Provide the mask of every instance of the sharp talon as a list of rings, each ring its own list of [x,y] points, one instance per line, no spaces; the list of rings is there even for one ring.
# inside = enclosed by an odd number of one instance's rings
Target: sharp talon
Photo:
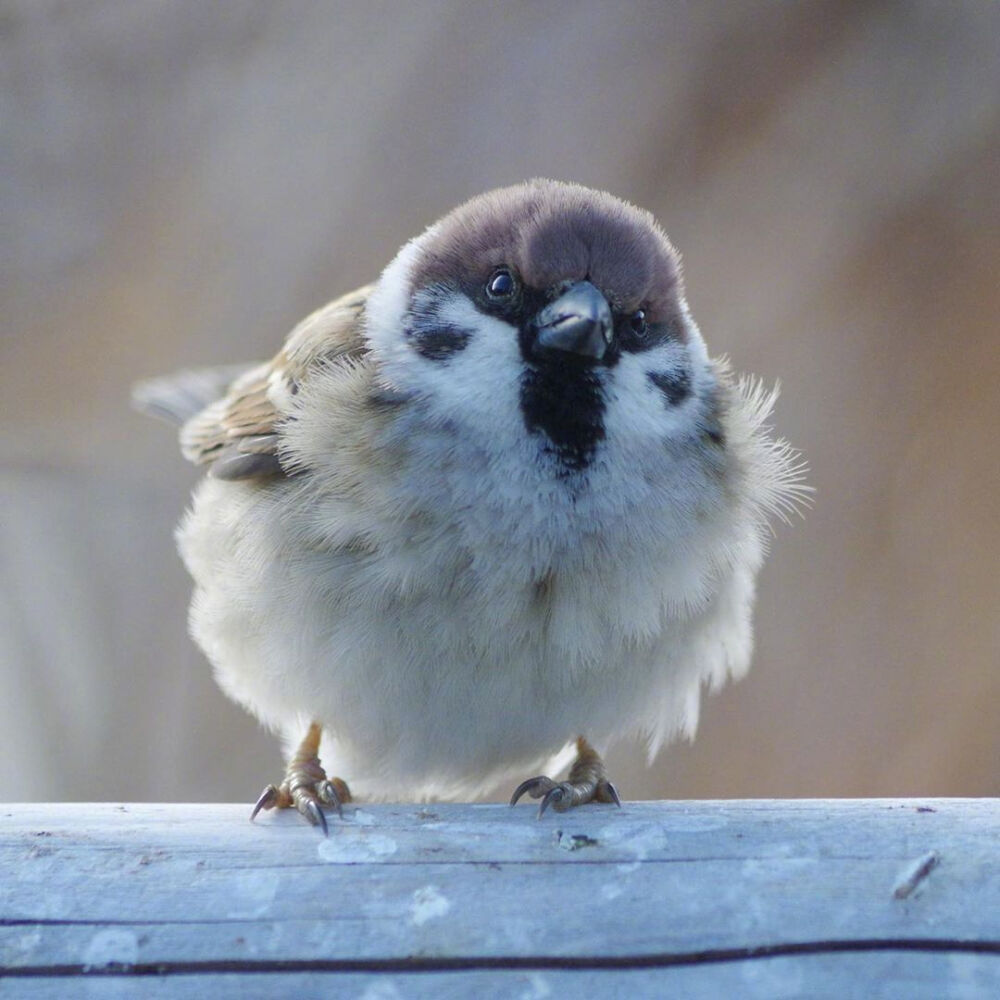
[[[537,818],[540,820],[550,804],[559,812],[559,804],[563,800],[565,793],[561,786],[556,785],[547,792],[542,799],[538,811]]]
[[[524,780],[515,790],[510,800],[511,807],[526,793],[535,799],[541,799],[536,818],[541,818],[550,806],[556,812],[561,813],[590,802],[613,803],[621,809],[622,803],[618,791],[606,777],[605,765],[598,754],[582,736],[577,741],[577,759],[570,768],[567,779],[558,783],[544,774]]]
[[[607,793],[618,808],[622,808],[622,803],[618,792],[614,784],[609,781],[605,782],[605,788]]]
[[[288,761],[281,784],[271,784],[266,787],[251,810],[251,822],[260,811],[274,808],[283,809],[294,806],[307,822],[320,828],[325,836],[329,835],[328,825],[323,806],[333,807],[342,818],[342,803],[351,801],[350,792],[345,782],[338,778],[329,779],[318,758],[322,727],[320,723],[313,721],[303,739]]]
[[[514,806],[522,795],[529,791],[535,785],[539,782],[539,778],[535,777],[525,780],[516,788],[510,800],[510,806]]]
[[[261,810],[267,810],[272,808],[277,800],[278,796],[278,789],[273,785],[268,785],[260,795],[254,806],[249,820],[253,822],[255,818]]]
[[[328,828],[325,816],[321,808],[315,800],[309,799],[302,810],[303,814],[312,825],[318,826],[322,829],[324,836],[328,836]]]
[[[322,802],[327,805],[335,809],[339,817],[343,819],[342,805],[341,800],[333,783],[328,780],[317,784],[316,792]]]

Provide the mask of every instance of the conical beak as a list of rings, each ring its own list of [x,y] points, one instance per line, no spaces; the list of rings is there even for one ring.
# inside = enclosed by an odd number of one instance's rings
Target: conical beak
[[[560,297],[539,311],[534,320],[531,353],[538,356],[563,354],[590,363],[602,361],[612,338],[613,320],[610,307],[605,297],[591,282],[583,280],[573,285]]]

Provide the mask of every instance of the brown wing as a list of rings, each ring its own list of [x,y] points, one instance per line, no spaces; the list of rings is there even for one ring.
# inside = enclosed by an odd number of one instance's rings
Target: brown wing
[[[235,379],[224,396],[207,406],[185,423],[181,431],[181,448],[184,456],[196,464],[210,464],[212,476],[225,479],[239,479],[283,474],[278,454],[281,421],[288,415],[292,397],[315,366],[338,357],[359,357],[365,353],[361,322],[366,302],[371,289],[370,285],[335,300],[306,318],[292,331],[280,352],[271,361],[255,367]]]

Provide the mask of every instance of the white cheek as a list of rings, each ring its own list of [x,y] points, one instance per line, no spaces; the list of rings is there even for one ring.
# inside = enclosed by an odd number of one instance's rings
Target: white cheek
[[[403,342],[401,332],[404,318],[409,307],[412,268],[424,242],[435,231],[433,225],[421,235],[404,245],[393,260],[385,269],[368,299],[365,316],[366,334],[373,351],[381,366],[397,361],[405,353],[410,353]]]
[[[460,421],[469,429],[507,437],[512,421],[523,438],[523,425],[519,419],[519,384],[523,366],[518,341],[518,331],[514,326],[479,312],[465,296],[455,295],[439,307],[438,314],[443,321],[469,331],[470,339],[464,348],[444,361],[429,360],[420,356],[407,345],[406,373],[407,387],[427,394],[432,399],[435,417]],[[499,413],[516,419],[504,421],[498,420]]]
[[[366,311],[366,334],[383,377],[396,388],[415,392],[433,402],[433,416],[440,420],[460,419],[467,424],[480,424],[492,431],[498,412],[517,412],[503,407],[517,405],[521,361],[516,328],[493,317],[480,313],[465,296],[457,293],[437,304],[437,315],[445,322],[470,331],[470,339],[465,348],[444,360],[427,359],[418,354],[404,336],[405,318],[411,307],[413,268],[426,240],[434,235],[436,227],[432,227],[405,245],[385,270],[369,299]]]
[[[652,441],[686,436],[691,430],[698,405],[699,379],[702,367],[684,344],[670,343],[646,352],[634,354],[624,353],[611,374],[607,390],[608,403],[605,415],[606,441],[620,443],[623,447],[636,446],[641,450],[649,447]],[[661,393],[648,377],[651,372],[691,371],[694,366],[693,394],[676,406],[668,406]]]

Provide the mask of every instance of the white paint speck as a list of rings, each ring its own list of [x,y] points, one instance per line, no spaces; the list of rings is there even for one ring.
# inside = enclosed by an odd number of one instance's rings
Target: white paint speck
[[[413,925],[420,926],[431,920],[444,916],[451,909],[451,902],[439,892],[435,886],[429,885],[414,892],[410,910],[410,920]]]
[[[619,898],[623,893],[623,888],[621,884],[617,883],[607,883],[601,886],[601,892],[604,899],[610,901]]]
[[[317,848],[319,857],[323,862],[344,864],[372,862],[396,853],[398,849],[397,843],[393,838],[380,834],[354,834],[345,827],[331,831],[330,836],[321,840]]]
[[[85,970],[107,967],[112,964],[127,965],[134,965],[138,958],[138,941],[134,932],[123,929],[115,928],[101,930],[93,936],[84,952],[82,959]]]
[[[578,834],[568,833],[560,830],[556,832],[556,842],[560,849],[569,852],[573,852],[590,847],[596,847],[600,845],[598,840],[585,834]]]
[[[345,818],[353,825],[365,827],[374,826],[377,822],[376,817],[372,814],[356,808],[353,812],[345,813]]]

